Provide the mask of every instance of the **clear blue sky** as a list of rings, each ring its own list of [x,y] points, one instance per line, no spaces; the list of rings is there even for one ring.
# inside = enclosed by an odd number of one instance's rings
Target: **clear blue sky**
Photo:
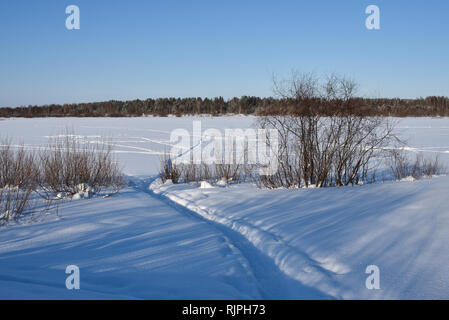
[[[41,0],[1,0],[0,5],[0,106],[39,105],[50,103],[64,103],[173,96],[229,97],[245,95],[270,96],[272,92],[272,74],[287,75],[291,69],[321,73],[335,72],[347,75],[358,81],[363,96],[414,97],[433,95],[449,95],[449,0],[306,0],[235,0],[127,0]],[[365,29],[365,8],[370,4],[379,5],[381,12],[381,30],[373,31]],[[69,31],[65,26],[65,7],[71,4],[79,5],[81,15],[81,29]]]

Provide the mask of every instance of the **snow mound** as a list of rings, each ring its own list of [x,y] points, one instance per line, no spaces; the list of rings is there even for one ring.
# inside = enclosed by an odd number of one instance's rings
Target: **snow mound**
[[[200,184],[200,189],[209,189],[214,188],[210,183],[206,181],[202,181]]]
[[[223,187],[228,185],[228,183],[227,179],[223,177],[223,178],[221,179],[216,183],[218,186],[222,186]]]

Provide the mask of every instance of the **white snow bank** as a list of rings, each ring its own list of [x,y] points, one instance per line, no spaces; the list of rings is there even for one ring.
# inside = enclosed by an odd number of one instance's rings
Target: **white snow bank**
[[[155,192],[161,194],[207,219],[220,223],[241,234],[262,252],[271,258],[281,271],[290,277],[336,298],[357,299],[449,299],[449,204],[447,200],[447,191],[449,187],[449,176],[415,182],[402,182],[352,187],[305,190],[258,190],[249,185],[240,185],[231,187],[205,190],[186,185],[163,186],[154,183],[151,187]],[[365,272],[368,265],[375,265],[380,268],[381,290],[368,290],[364,284],[368,276]]]
[[[210,184],[210,183],[206,181],[202,181],[200,185],[200,188],[203,189],[210,189],[214,187]]]

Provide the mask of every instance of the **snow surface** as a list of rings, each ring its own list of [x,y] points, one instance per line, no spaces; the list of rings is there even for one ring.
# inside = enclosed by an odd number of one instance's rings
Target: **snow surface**
[[[200,120],[203,131],[209,128],[216,128],[223,129],[223,135],[225,128],[250,128],[256,120],[251,116],[234,116],[232,117],[164,117],[160,118],[150,117],[128,118],[34,118],[30,119],[18,118],[6,119],[0,122],[0,137],[8,137],[13,139],[17,147],[23,144],[30,150],[39,150],[45,148],[51,138],[63,136],[67,131],[76,135],[80,143],[102,143],[105,137],[112,144],[119,161],[127,175],[153,175],[159,172],[160,161],[166,151],[171,150],[170,137],[171,131],[177,129],[185,129],[192,133],[194,120]]]
[[[59,210],[60,217],[45,218],[45,222],[0,229],[0,299],[57,299],[64,298],[87,299],[188,299],[260,298],[254,277],[249,271],[246,259],[229,240],[209,224],[193,216],[179,212],[136,186],[123,189],[121,194],[105,199],[100,198],[66,203]],[[68,265],[77,265],[81,271],[81,290],[68,291],[65,287],[65,270]]]
[[[245,129],[253,126],[257,118],[250,116],[229,116],[227,117],[177,117],[155,118],[151,117],[129,118],[36,118],[28,119],[18,118],[6,119],[0,122],[0,137],[7,137],[12,138],[17,146],[24,144],[27,149],[34,150],[45,148],[51,138],[64,134],[67,130],[76,134],[81,143],[93,143],[103,141],[102,137],[108,138],[114,146],[117,157],[123,167],[125,174],[131,175],[150,176],[158,173],[161,159],[165,151],[171,150],[170,139],[171,131],[177,129],[185,129],[192,133],[193,120],[200,120],[203,131],[209,128],[219,128],[223,133],[226,128],[232,129],[237,128]],[[410,152],[416,153],[421,152],[427,155],[433,155],[438,154],[442,160],[449,164],[449,118],[398,118],[397,131],[403,139],[407,140]]]
[[[248,128],[254,123],[254,117],[235,116],[216,118],[209,117],[157,118],[84,118],[6,119],[0,122],[0,137],[9,136],[17,146],[23,143],[27,150],[44,149],[49,139],[72,129],[82,143],[100,142],[102,137],[111,138],[118,159],[131,183],[122,192],[107,198],[95,198],[64,202],[57,213],[40,216],[32,223],[24,219],[17,225],[0,228],[0,299],[333,299],[449,299],[449,205],[447,199],[449,177],[342,188],[298,190],[260,190],[249,184],[236,185],[221,183],[213,186],[160,184],[155,179],[163,152],[170,149],[169,137],[172,129],[183,128],[192,131],[192,120],[201,120],[203,128]],[[449,164],[449,118],[408,118],[399,120],[398,129],[407,140],[410,153],[439,154],[444,163]],[[65,289],[65,268],[73,263],[81,269],[81,290]],[[367,265],[377,265],[380,269],[381,290],[368,290],[365,286]]]
[[[254,186],[242,185],[219,189],[202,189],[192,185],[161,185],[154,183],[151,187],[155,192],[164,196],[207,219],[221,224],[242,235],[261,252],[270,257],[281,271],[293,279],[335,298],[344,299],[449,299],[449,204],[447,200],[449,177],[439,177],[427,180],[327,189],[275,190],[254,190]],[[370,264],[380,267],[381,290],[369,290],[365,287],[366,269]],[[309,298],[301,295],[292,298]]]

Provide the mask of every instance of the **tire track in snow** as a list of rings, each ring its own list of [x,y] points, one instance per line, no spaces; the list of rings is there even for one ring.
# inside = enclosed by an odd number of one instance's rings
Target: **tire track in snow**
[[[164,195],[156,193],[148,187],[158,178],[154,177],[146,181],[141,180],[137,182],[139,190],[147,193],[153,197],[158,199],[179,212],[183,214],[206,223],[222,234],[233,247],[237,249],[240,254],[246,261],[250,272],[255,279],[262,299],[333,299],[335,298],[313,288],[305,285],[299,281],[289,277],[281,271],[271,258],[266,255],[257,248],[247,239],[243,235],[220,223],[213,221],[202,216],[196,212],[170,199]]]
[[[246,272],[248,277],[254,281],[254,283],[258,290],[259,296],[258,298],[262,298],[263,296],[258,287],[258,282],[250,266],[249,262],[239,249],[235,247],[232,241],[205,219],[199,218],[196,214],[183,210],[182,206],[181,206],[166,198],[162,196],[158,195],[151,191],[148,187],[157,178],[150,178],[146,180],[138,179],[133,179],[130,181],[133,187],[138,191],[142,192],[146,194],[174,210],[179,213],[190,218],[191,219],[205,223],[210,226],[221,236],[232,253],[239,262],[241,266]],[[237,291],[240,289],[234,285],[236,284],[225,280],[229,285],[234,287]]]

